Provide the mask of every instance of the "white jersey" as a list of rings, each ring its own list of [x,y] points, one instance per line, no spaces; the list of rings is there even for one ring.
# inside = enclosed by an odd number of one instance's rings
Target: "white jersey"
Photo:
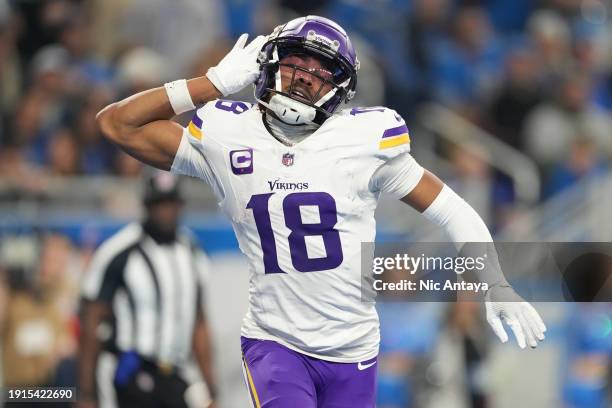
[[[377,356],[379,341],[379,321],[373,302],[361,302],[361,242],[374,242],[375,234],[374,213],[381,190],[403,198],[418,182],[424,170],[409,156],[410,140],[404,120],[392,110],[381,107],[345,110],[334,115],[310,136],[292,147],[282,144],[267,131],[259,107],[241,102],[216,100],[199,109],[186,129],[172,168],[172,172],[199,177],[211,185],[224,212],[230,217],[242,252],[247,256],[250,271],[249,308],[243,322],[242,335],[251,338],[274,340],[299,352],[329,361],[358,362]],[[397,156],[404,157],[403,168],[399,173],[377,170]]]

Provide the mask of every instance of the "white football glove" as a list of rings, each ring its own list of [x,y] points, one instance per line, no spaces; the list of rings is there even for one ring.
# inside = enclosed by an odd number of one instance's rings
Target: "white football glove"
[[[526,342],[533,348],[537,347],[538,341],[544,340],[544,334],[546,327],[538,313],[533,306],[520,297],[510,286],[504,285],[492,286],[487,292],[485,299],[487,320],[494,332],[499,338],[503,344],[508,341],[508,336],[502,324],[502,319],[506,322],[513,332],[518,344],[521,349],[525,348]]]
[[[225,96],[236,93],[255,81],[259,74],[259,65],[257,62],[257,57],[261,48],[268,38],[264,36],[257,36],[250,44],[245,47],[249,35],[245,33],[240,36],[231,50],[219,63],[217,66],[209,68],[206,75],[216,88]]]

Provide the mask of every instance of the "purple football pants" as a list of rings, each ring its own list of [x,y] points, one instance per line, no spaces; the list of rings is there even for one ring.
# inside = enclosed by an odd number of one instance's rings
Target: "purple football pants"
[[[292,350],[273,341],[252,339],[241,337],[244,375],[254,408],[375,408],[376,377],[376,358],[358,363],[335,363],[307,356]]]

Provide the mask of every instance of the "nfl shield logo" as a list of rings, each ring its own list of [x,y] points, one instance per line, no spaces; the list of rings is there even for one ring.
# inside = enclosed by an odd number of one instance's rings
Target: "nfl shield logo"
[[[282,157],[282,164],[285,166],[292,166],[294,162],[294,154],[292,153],[285,153]]]

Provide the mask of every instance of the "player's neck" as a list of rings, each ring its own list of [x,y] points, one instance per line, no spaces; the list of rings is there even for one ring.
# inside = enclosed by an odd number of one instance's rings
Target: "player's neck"
[[[267,130],[278,140],[282,143],[289,146],[295,145],[295,144],[300,142],[313,133],[318,129],[319,125],[317,124],[292,125],[284,123],[279,119],[264,111],[263,120]]]

